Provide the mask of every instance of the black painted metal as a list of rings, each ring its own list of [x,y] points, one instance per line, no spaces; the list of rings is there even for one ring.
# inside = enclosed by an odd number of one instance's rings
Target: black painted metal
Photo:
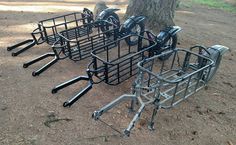
[[[59,16],[43,20],[38,22],[38,27],[31,33],[32,39],[29,39],[21,42],[15,45],[11,46],[7,48],[8,51],[12,51],[14,49],[18,48],[20,49],[12,53],[12,56],[16,56],[28,49],[32,47],[37,44],[37,45],[41,44],[45,42],[50,45],[51,45],[59,38],[58,33],[59,32],[63,30],[66,30],[73,27],[77,27],[93,21],[93,15],[90,15],[93,13],[88,13],[89,10],[85,8],[83,13],[77,12]]]
[[[93,84],[98,84],[102,82],[111,85],[117,85],[137,74],[138,69],[137,67],[137,63],[142,60],[149,57],[153,56],[156,52],[158,50],[165,45],[165,42],[167,42],[166,36],[170,36],[171,34],[176,35],[177,31],[179,31],[180,27],[175,26],[165,31],[161,31],[159,35],[155,36],[155,35],[148,31],[142,32],[146,37],[135,34],[126,34],[125,37],[121,30],[120,32],[117,31],[113,33],[118,33],[117,38],[110,42],[104,44],[100,46],[95,49],[92,49],[91,53],[92,57],[92,62],[88,66],[87,73],[89,80],[89,85],[81,92],[74,96],[68,100],[62,105],[65,107],[70,106],[91,89]],[[81,80],[75,78],[57,86],[52,89],[52,93],[54,93]],[[131,45],[127,41],[132,37],[137,37],[138,42]],[[162,35],[165,38],[161,38]]]
[[[142,36],[137,35],[139,41],[136,45],[132,46],[128,45],[125,40],[133,36],[132,34],[121,38],[116,38],[118,39],[113,41],[102,45],[91,51],[92,58],[92,62],[88,65],[87,74],[87,79],[81,79],[81,76],[79,76],[66,82],[59,85],[52,89],[52,93],[55,93],[60,90],[70,85],[83,80],[89,81],[87,87],[81,91],[76,95],[72,97],[63,104],[64,107],[70,106],[80,98],[92,88],[93,84],[98,84],[104,82],[110,85],[116,85],[121,83],[138,73],[137,67],[137,63],[145,58],[149,57],[150,51],[152,47],[156,45],[155,41],[150,40]]]
[[[29,66],[37,62],[49,57],[54,57],[54,59],[45,65],[41,68],[37,70],[32,73],[33,76],[37,76],[59,60],[63,59],[68,58],[72,60],[77,61],[84,59],[90,56],[90,51],[99,47],[117,39],[118,31],[119,27],[114,25],[113,24],[106,21],[94,21],[96,22],[86,24],[76,27],[72,28],[62,31],[57,34],[57,41],[55,41],[52,47],[53,52],[47,53],[40,56],[28,62],[23,65],[24,68]],[[106,31],[105,32],[101,31],[101,27],[108,26],[106,25],[112,26],[110,30]],[[107,37],[106,33],[112,34],[112,36],[111,37]]]
[[[7,50],[10,51],[20,46],[24,47],[23,48],[17,51],[12,53],[12,56],[16,56],[23,52],[32,47],[36,44],[34,40],[33,39],[29,39],[24,41],[23,41],[19,43],[9,47],[7,47]]]

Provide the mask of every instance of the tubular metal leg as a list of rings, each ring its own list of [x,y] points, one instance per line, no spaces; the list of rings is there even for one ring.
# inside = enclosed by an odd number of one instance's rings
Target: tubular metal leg
[[[145,104],[142,103],[139,109],[130,123],[127,129],[124,130],[124,134],[127,136],[131,135],[130,134],[130,130],[131,131],[135,124],[139,119],[141,115],[141,114],[143,111],[145,107]]]
[[[129,109],[128,107],[129,111],[130,112],[134,112],[134,104],[137,100],[136,99],[132,99],[130,105]]]
[[[148,125],[148,129],[150,130],[154,130],[154,119],[157,114],[157,112],[159,109],[159,107],[155,107],[153,110],[152,116],[150,121]]]
[[[106,112],[115,106],[119,104],[119,103],[128,99],[135,99],[136,97],[135,95],[131,95],[125,94],[121,96],[115,100],[106,105],[100,109],[96,111],[94,111],[93,115],[92,113],[92,118],[94,118],[94,120],[98,120],[101,115],[105,112]]]
[[[138,102],[137,98],[133,99],[132,98],[130,105],[129,109],[128,107],[129,111],[130,112],[134,112],[134,104],[136,103],[138,106]],[[133,83],[132,86],[131,91],[132,89],[132,94],[135,94],[135,83]]]
[[[16,56],[23,52],[32,47],[36,44],[34,40],[33,39],[29,39],[24,41],[23,41],[19,43],[9,47],[7,47],[7,50],[10,51],[14,49],[23,45],[27,45],[26,46],[21,49],[17,51],[12,53],[12,56]],[[28,45],[25,44],[30,43]]]
[[[23,68],[26,68],[31,65],[46,58],[50,57],[54,57],[56,55],[53,53],[46,53],[30,61],[23,64]]]
[[[56,92],[62,89],[75,83],[81,80],[84,80],[89,81],[89,77],[85,76],[79,76],[77,77],[76,77],[59,85],[58,85],[52,89],[51,93],[52,91],[52,94],[58,93]]]
[[[74,104],[74,103],[84,95],[90,90],[91,90],[93,85],[89,80],[89,82],[88,86],[81,91],[73,97],[71,98],[67,101],[63,103],[63,107],[69,107]]]
[[[59,58],[55,53],[51,52],[52,53],[47,53],[40,56],[28,62],[23,64],[23,68],[26,68],[31,65],[46,58],[50,57],[54,57],[54,59],[49,62],[39,69],[35,71],[32,72],[32,76],[37,76],[46,70],[51,66],[56,63],[59,59]]]
[[[48,63],[39,69],[35,71],[32,72],[32,76],[37,76],[46,70],[51,66],[57,62],[59,60],[58,57],[55,56],[53,60],[52,60]]]

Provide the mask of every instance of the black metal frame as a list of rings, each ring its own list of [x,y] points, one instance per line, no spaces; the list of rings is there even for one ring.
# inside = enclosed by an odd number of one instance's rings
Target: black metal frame
[[[104,45],[109,42],[117,39],[119,27],[112,24],[112,23],[105,21],[95,21],[95,22],[68,29],[60,32],[57,34],[58,38],[54,43],[52,47],[53,52],[50,52],[42,55],[28,62],[23,64],[23,67],[26,68],[31,65],[46,58],[50,57],[54,57],[53,60],[48,63],[39,69],[35,71],[32,72],[33,77],[38,75],[57,62],[57,61],[62,59],[69,58],[72,60],[77,61],[84,59],[90,56],[90,54],[91,50],[95,49],[100,46]],[[104,32],[101,31],[101,27],[103,27],[108,26],[106,25],[113,27],[109,30]],[[112,34],[111,37],[107,37],[107,33]]]
[[[87,69],[87,76],[79,76],[61,84],[52,89],[52,93],[55,93],[60,90],[70,85],[83,80],[88,81],[88,85],[81,91],[63,104],[64,107],[70,106],[91,89],[92,89],[93,84],[98,84],[102,82],[111,85],[115,85],[119,84],[133,76],[137,73],[137,63],[147,57],[150,57],[150,52],[155,45],[156,45],[155,41],[149,39],[142,36],[136,35],[138,38],[138,43],[133,46],[127,45],[126,40],[135,35],[130,34],[124,37],[118,39],[112,42],[106,44],[95,49],[91,52],[92,60]],[[99,80],[95,82],[95,76]],[[117,57],[112,59],[111,57]],[[111,51],[117,52],[115,53]]]
[[[84,24],[89,23],[93,21],[93,16],[92,14],[87,12],[89,10],[85,8],[83,12],[84,13],[79,12],[71,13],[55,17],[43,20],[38,22],[38,27],[31,33],[32,39],[29,39],[21,42],[12,46],[6,48],[9,51],[13,50],[19,47],[23,47],[20,49],[12,53],[12,56],[16,56],[30,48],[34,46],[35,45],[39,45],[45,42],[50,45],[51,45],[59,38],[58,33],[59,32],[63,30],[66,30],[73,27],[77,27]]]

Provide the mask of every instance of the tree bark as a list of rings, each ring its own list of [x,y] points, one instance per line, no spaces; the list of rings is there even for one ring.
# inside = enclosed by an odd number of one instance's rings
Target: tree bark
[[[147,26],[149,28],[156,30],[160,30],[168,26],[172,26],[174,25],[174,21],[173,20],[177,2],[177,0],[129,0],[129,4],[127,8],[125,17],[127,18],[128,17],[133,15],[137,16],[141,15],[146,17],[146,19],[145,26]]]
[[[95,18],[105,9],[108,8],[105,3],[104,1],[101,1],[97,2],[93,11]]]

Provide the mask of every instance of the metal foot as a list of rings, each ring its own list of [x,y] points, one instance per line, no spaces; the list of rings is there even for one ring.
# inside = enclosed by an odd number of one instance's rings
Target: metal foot
[[[102,114],[102,112],[94,111],[92,115],[92,117],[94,120],[98,120]]]
[[[66,101],[66,102],[63,103],[63,107],[69,107],[73,104],[70,104],[70,103]]]
[[[7,51],[10,51],[14,48],[11,47],[7,47]]]
[[[148,124],[148,128],[150,131],[154,131],[155,130],[154,126],[154,122],[149,122]]]
[[[130,131],[128,130],[124,130],[124,132],[123,132],[125,136],[129,137],[130,135]]]
[[[30,66],[24,63],[23,66],[23,68],[28,68],[26,67]]]
[[[53,88],[51,91],[52,95],[53,94],[57,93],[57,90]]]
[[[14,57],[18,55],[17,53],[13,52],[12,55]]]
[[[38,76],[40,74],[34,71],[32,72],[32,76]]]

